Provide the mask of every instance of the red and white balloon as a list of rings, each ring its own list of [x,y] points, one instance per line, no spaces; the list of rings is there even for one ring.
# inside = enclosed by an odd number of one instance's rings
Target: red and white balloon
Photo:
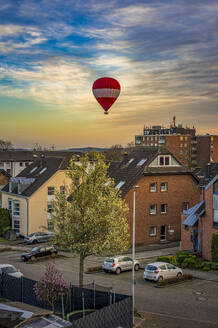
[[[102,107],[104,110],[104,114],[108,114],[108,111],[112,105],[117,99],[120,93],[120,89],[121,89],[119,82],[113,78],[107,77],[103,77],[98,79],[93,83],[93,85],[92,90],[95,97],[98,102]]]

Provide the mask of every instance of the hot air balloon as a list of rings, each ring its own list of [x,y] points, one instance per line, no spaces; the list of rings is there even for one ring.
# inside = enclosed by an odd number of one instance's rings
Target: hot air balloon
[[[118,81],[113,78],[109,77],[103,77],[98,79],[93,83],[93,85],[92,90],[95,97],[99,104],[101,105],[104,110],[104,114],[108,114],[108,111],[112,105],[116,100],[118,97],[120,93],[120,85]]]

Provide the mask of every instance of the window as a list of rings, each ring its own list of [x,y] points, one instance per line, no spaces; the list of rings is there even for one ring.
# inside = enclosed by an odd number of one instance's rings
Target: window
[[[21,161],[19,164],[20,167],[23,167],[24,165],[23,161],[22,163]]]
[[[161,214],[163,214],[167,213],[167,204],[161,204]]]
[[[183,202],[183,210],[188,210],[189,208],[189,202]]]
[[[48,231],[54,231],[54,224],[52,220],[47,220],[47,227]]]
[[[46,167],[42,169],[39,173],[40,174],[44,173],[47,169]]]
[[[159,159],[159,165],[162,166],[166,166],[170,165],[170,157],[168,156],[160,156]]]
[[[60,192],[61,194],[65,194],[65,190],[66,192],[65,186],[60,186]]]
[[[152,236],[156,236],[157,232],[157,227],[155,226],[153,226],[149,228],[149,235]]]
[[[125,181],[120,181],[115,188],[119,188],[118,189],[122,187],[125,183]]]
[[[4,163],[2,162],[0,162],[0,168],[4,168]]]
[[[186,137],[185,135],[185,141],[189,140],[188,139],[187,135]]]
[[[12,216],[12,200],[10,199],[8,199],[8,209],[11,216]]]
[[[180,147],[183,147],[183,144],[181,142]]]
[[[13,216],[20,216],[20,202],[18,201],[14,201],[13,204]]]
[[[218,179],[214,184],[214,193],[217,194],[218,194]]]
[[[47,211],[48,213],[52,213],[53,211],[53,207],[52,203],[48,203],[47,206]]]
[[[14,220],[13,223],[13,230],[15,230],[17,232],[21,231],[20,230],[20,221],[18,220]]]
[[[38,167],[34,167],[30,172],[31,173],[33,173],[37,168]]]
[[[145,159],[140,160],[140,162],[138,162],[137,166],[142,166],[147,160],[147,158]]]
[[[156,192],[157,190],[157,183],[150,183],[150,192]]]
[[[187,143],[186,144],[185,142],[184,147],[187,148]]]
[[[162,182],[161,185],[161,192],[164,192],[168,190],[168,186],[167,182]]]
[[[156,204],[152,204],[151,206],[150,204],[150,215],[156,215],[157,207],[157,205]]]
[[[55,193],[55,187],[48,187],[48,195],[54,195]]]
[[[27,161],[25,164],[26,168],[29,164]]]
[[[183,136],[180,136],[180,140],[183,141]]]
[[[214,145],[212,144],[209,146],[212,148],[214,148]]]

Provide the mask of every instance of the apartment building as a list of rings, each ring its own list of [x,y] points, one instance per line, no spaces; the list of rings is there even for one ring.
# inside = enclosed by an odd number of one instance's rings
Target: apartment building
[[[182,211],[191,207],[200,200],[200,193],[197,187],[198,180],[187,167],[183,166],[169,151],[161,149],[157,147],[136,147],[134,151],[125,155],[122,163],[113,164],[109,171],[109,175],[115,180],[116,188],[120,189],[122,197],[126,202],[129,208],[128,220],[131,233],[132,229],[133,203],[133,186],[138,185],[136,192],[136,201],[135,205],[136,211],[135,215],[136,229],[136,244],[149,244],[170,241],[176,241],[181,239],[181,225],[180,220]]]

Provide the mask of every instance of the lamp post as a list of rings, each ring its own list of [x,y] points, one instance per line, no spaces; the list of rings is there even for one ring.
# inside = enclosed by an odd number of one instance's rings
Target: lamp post
[[[135,275],[135,270],[134,266],[135,258],[135,197],[136,189],[140,187],[136,185],[134,186],[133,187],[133,215],[132,232],[132,314],[133,326],[134,324],[134,293]]]

